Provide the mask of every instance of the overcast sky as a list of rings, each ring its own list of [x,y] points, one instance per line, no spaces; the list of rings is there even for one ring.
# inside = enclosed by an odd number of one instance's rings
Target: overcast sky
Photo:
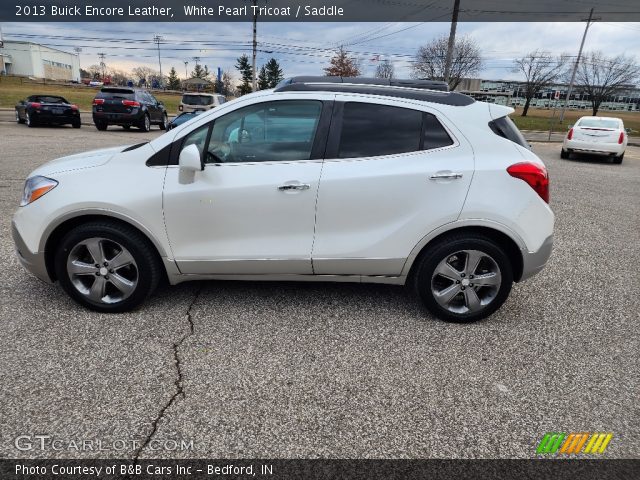
[[[151,41],[155,33],[164,37],[161,47],[162,68],[165,75],[173,65],[181,78],[185,76],[185,60],[189,72],[194,68],[196,56],[213,71],[218,67],[233,71],[236,58],[244,53],[251,55],[251,23],[3,23],[1,27],[6,40],[27,40],[70,51],[77,46],[83,49],[80,59],[82,68],[99,63],[97,52],[106,53],[106,66],[128,71],[134,67],[142,65],[158,69],[157,46]],[[378,59],[387,59],[393,62],[397,77],[409,77],[411,61],[418,47],[438,36],[449,33],[450,23],[258,23],[258,66],[273,56],[279,61],[286,75],[321,75],[333,50],[340,44],[359,58],[365,75],[373,75]],[[535,49],[544,49],[558,53],[577,54],[585,23],[460,23],[457,34],[470,36],[478,43],[485,58],[485,68],[479,76],[485,79],[516,79],[520,76],[510,70],[513,59]],[[608,55],[626,54],[640,60],[640,23],[596,23],[590,27],[584,51],[601,50]]]

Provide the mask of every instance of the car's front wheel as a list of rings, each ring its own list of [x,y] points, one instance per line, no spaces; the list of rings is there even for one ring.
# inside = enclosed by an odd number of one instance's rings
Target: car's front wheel
[[[161,276],[161,266],[152,244],[138,231],[128,226],[110,222],[92,222],[75,228],[64,236],[55,253],[54,262],[56,276],[64,290],[78,303],[93,310],[112,313],[131,310],[144,301],[155,289]]]
[[[419,260],[414,281],[414,286],[418,295],[427,309],[438,318],[453,322],[472,322],[485,318],[495,312],[508,297],[513,281],[512,263],[501,247],[489,238],[479,235],[464,236],[460,235],[452,235],[444,238],[431,247]]]
[[[98,131],[103,131],[107,130],[108,126],[107,122],[103,121],[95,121],[95,125]]]
[[[624,151],[622,154],[618,156],[614,156],[613,159],[613,163],[616,164],[621,164],[624,158]]]
[[[16,122],[20,124],[24,123],[24,120],[21,119],[20,115],[18,110],[16,108],[15,113]]]

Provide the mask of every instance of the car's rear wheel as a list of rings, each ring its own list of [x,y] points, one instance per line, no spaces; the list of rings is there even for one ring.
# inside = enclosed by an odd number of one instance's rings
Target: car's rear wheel
[[[25,117],[26,115],[26,123],[28,127],[35,127],[37,126],[37,122],[30,116],[29,112],[26,112]]]
[[[564,159],[568,159],[570,154],[569,153],[569,152],[563,149],[562,148],[560,155],[561,158]]]
[[[161,265],[150,242],[136,230],[127,226],[109,222],[92,222],[75,228],[63,237],[55,254],[54,262],[56,275],[63,289],[78,303],[93,310],[112,313],[128,311],[142,303],[155,289],[161,276]]]
[[[452,235],[444,238],[430,248],[419,260],[414,280],[415,289],[426,308],[437,317],[445,321],[458,322],[472,322],[485,318],[495,312],[508,297],[513,281],[512,264],[502,248],[489,238],[479,235],[466,236]]]
[[[75,120],[74,122],[73,120],[72,127],[75,128],[81,128],[81,121],[79,120]]]
[[[107,130],[108,126],[107,122],[103,121],[96,121],[95,124],[96,128],[100,131],[104,131]]]
[[[149,132],[151,128],[151,124],[149,115],[145,114],[139,125],[140,129],[145,132]]]
[[[616,164],[621,164],[624,158],[624,151],[621,155],[613,157],[613,163]]]
[[[166,113],[164,113],[162,117],[162,121],[159,125],[160,129],[163,130],[167,130],[168,121],[168,117]]]

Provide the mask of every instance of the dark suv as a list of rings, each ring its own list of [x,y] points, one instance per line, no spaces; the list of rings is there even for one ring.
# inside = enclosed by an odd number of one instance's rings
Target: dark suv
[[[93,120],[98,130],[106,130],[109,125],[120,125],[127,129],[134,125],[144,131],[149,131],[152,124],[159,125],[161,130],[165,130],[168,123],[168,116],[164,105],[148,92],[144,90],[124,87],[103,87],[93,100]]]

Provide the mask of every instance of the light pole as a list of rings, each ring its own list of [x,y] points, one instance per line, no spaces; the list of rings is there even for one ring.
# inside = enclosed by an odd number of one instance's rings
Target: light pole
[[[160,44],[163,39],[163,37],[159,35],[155,35],[153,39],[154,41],[157,45],[158,51],[159,71],[160,78],[159,81],[159,86],[162,87],[162,82],[163,84],[162,77],[161,54],[160,53]]]
[[[187,67],[189,62],[188,61],[184,61],[185,69],[185,81],[188,77],[188,72]]]
[[[102,53],[98,53],[98,55],[100,59],[100,64],[102,71],[102,82],[104,82],[105,78],[105,66],[106,66],[104,61],[106,54]]]
[[[82,52],[82,48],[78,47],[74,47],[74,51],[75,51],[78,58],[78,62],[79,70],[80,71],[81,70],[80,59],[80,53]],[[81,81],[81,73],[79,72],[79,76],[80,78],[78,80],[80,84]]]

